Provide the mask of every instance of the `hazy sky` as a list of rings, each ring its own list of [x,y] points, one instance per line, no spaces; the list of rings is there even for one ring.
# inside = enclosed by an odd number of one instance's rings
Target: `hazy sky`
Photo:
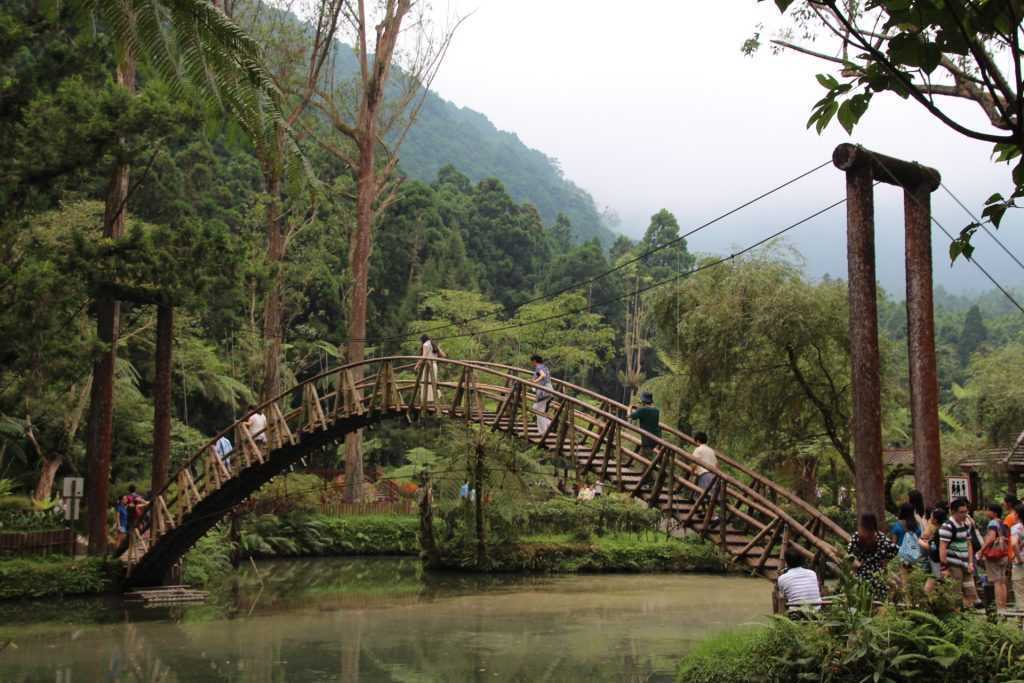
[[[800,55],[742,57],[739,47],[759,22],[778,22],[774,3],[751,0],[633,0],[627,3],[604,0],[450,0],[454,11],[477,10],[459,31],[434,88],[442,97],[486,114],[499,128],[515,132],[527,144],[559,160],[567,177],[593,194],[599,206],[611,206],[622,218],[621,230],[633,237],[641,235],[651,214],[664,207],[674,212],[685,230],[830,158],[834,145],[851,140],[837,124],[822,136],[804,128],[813,103],[825,93],[813,77],[828,65]],[[1009,184],[1008,168],[989,162],[990,144],[964,139],[927,115],[917,104],[887,95],[878,97],[851,141],[894,156],[918,160],[939,169],[947,186],[974,210],[994,191],[1005,191]],[[842,197],[845,188],[842,173],[830,166],[787,190],[691,238],[690,250],[720,253],[743,246]],[[809,273],[845,275],[845,213],[841,207],[790,233],[792,241],[807,258]],[[901,195],[895,188],[880,186],[876,196],[880,281],[897,295],[903,291]],[[945,257],[948,240],[935,230],[936,281],[950,289],[989,289],[987,282],[966,261],[950,268]],[[1024,285],[1024,272],[982,234],[977,237],[978,258],[1004,285]],[[934,216],[954,233],[970,219],[941,189],[933,196]],[[998,235],[1017,253],[1024,255],[1024,216],[1010,214]],[[954,108],[982,123],[969,104]]]

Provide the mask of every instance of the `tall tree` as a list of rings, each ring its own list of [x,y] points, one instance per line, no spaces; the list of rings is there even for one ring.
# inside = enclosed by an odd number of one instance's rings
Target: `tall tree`
[[[438,39],[430,33],[425,4],[411,0],[386,0],[380,3],[368,3],[363,0],[345,0],[341,15],[352,43],[357,63],[354,89],[349,83],[336,84],[333,78],[320,86],[313,101],[327,119],[333,134],[319,138],[322,145],[349,169],[355,181],[355,225],[351,235],[348,255],[351,284],[346,356],[349,363],[359,363],[365,358],[370,264],[375,226],[379,213],[395,200],[401,180],[396,174],[400,148],[416,118],[450,43],[455,28],[446,29]],[[363,477],[361,435],[357,431],[346,439],[346,499],[361,499]],[[404,26],[411,44],[407,54],[399,48]],[[406,19],[412,19],[410,32]]]
[[[1021,0],[980,1],[974,0],[841,0],[774,0],[789,21],[770,39],[774,50],[792,50],[834,65],[836,74],[818,74],[817,79],[827,92],[814,106],[808,125],[820,132],[835,118],[850,133],[868,109],[875,94],[891,93],[914,102],[947,127],[968,138],[993,144],[996,161],[1015,162],[1012,173],[1013,190],[1007,199],[996,193],[987,200],[982,217],[997,227],[1007,209],[1024,195],[1024,82],[1022,77],[1024,4]],[[949,249],[952,257],[972,254],[971,237],[980,225],[971,222]],[[952,105],[954,100],[971,102],[989,124],[981,126],[975,112]],[[753,54],[762,44],[761,31],[743,45],[744,53]]]
[[[981,346],[988,338],[988,332],[980,309],[976,303],[966,313],[957,345],[957,350],[962,366],[966,367],[970,361],[971,355],[978,351]]]
[[[178,87],[186,80],[214,98],[230,105],[237,112],[251,111],[252,96],[245,90],[255,84],[261,89],[266,83],[259,61],[259,47],[214,5],[206,0],[136,0],[129,4],[110,0],[79,0],[75,4],[84,12],[93,14],[110,30],[116,55],[115,81],[128,95],[135,94],[138,62],[145,59],[167,81]],[[120,307],[116,299],[102,297],[96,301],[97,335],[102,349],[94,362],[91,388],[87,452],[89,484],[86,497],[88,514],[89,553],[102,555],[107,550],[106,517],[113,432],[113,389],[119,329]],[[129,183],[131,159],[121,155],[108,182],[103,220],[103,233],[106,238],[117,239],[123,236],[130,190]]]

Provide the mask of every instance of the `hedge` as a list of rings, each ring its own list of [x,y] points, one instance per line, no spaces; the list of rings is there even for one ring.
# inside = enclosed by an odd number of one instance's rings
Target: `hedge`
[[[285,516],[263,515],[247,518],[242,525],[241,544],[244,554],[260,558],[314,556],[364,555],[415,555],[419,553],[419,521],[417,516],[376,515],[337,517],[314,514],[294,514]]]
[[[122,568],[119,562],[98,558],[71,558],[64,556],[47,556],[0,560],[0,599],[6,599],[105,593],[116,590],[119,586]]]

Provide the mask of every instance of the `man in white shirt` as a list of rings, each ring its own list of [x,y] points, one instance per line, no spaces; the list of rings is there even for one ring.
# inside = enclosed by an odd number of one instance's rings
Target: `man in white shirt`
[[[713,449],[707,445],[708,438],[705,432],[697,432],[694,437],[698,444],[693,453],[694,458],[704,466],[696,465],[696,473],[698,476],[698,484],[703,490],[707,490],[714,484],[716,477],[712,472],[708,471],[708,467],[717,469],[718,465],[717,457]]]
[[[253,406],[249,406],[250,415],[246,421],[246,425],[255,442],[259,444],[265,444],[267,441],[266,427],[267,423],[266,417]]]
[[[804,567],[804,556],[794,547],[790,546],[784,553],[784,559],[788,570],[777,579],[777,588],[786,601],[787,609],[796,609],[805,606],[817,609],[821,601],[820,589],[817,575],[814,571]]]

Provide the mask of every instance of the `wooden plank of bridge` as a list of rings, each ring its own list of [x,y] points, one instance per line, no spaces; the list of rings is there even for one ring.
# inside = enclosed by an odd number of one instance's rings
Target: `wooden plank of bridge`
[[[451,405],[450,414],[453,418],[458,416],[458,410],[465,404],[464,413],[463,417],[469,421],[471,417],[468,389],[469,380],[468,375],[470,371],[469,366],[463,367],[455,388]]]
[[[772,533],[781,522],[780,518],[775,518],[767,525],[762,529],[745,545],[735,554],[734,560],[742,560],[767,534]]]
[[[307,382],[304,387],[303,392],[303,411],[305,427],[307,431],[312,432],[328,429],[328,421],[322,407],[319,395],[313,382]]]
[[[639,495],[641,489],[656,467],[658,460],[661,456],[660,451],[656,454],[652,454],[651,459],[643,470],[639,479],[634,486],[630,494],[632,498]]]
[[[384,385],[385,397],[384,405],[386,410],[397,411],[402,408],[402,400],[395,376],[393,364],[389,361],[385,363],[386,380]]]
[[[276,443],[276,448],[280,448],[286,445],[294,445],[298,443],[298,439],[292,432],[277,402],[276,401],[270,404],[270,414],[269,425],[272,425],[271,432]]]
[[[236,429],[236,443],[239,447],[246,467],[250,467],[254,461],[262,463],[263,459],[261,450],[255,442],[247,425],[244,421],[237,424]]]
[[[381,393],[381,386],[384,380],[385,370],[388,365],[386,361],[384,364],[375,376],[373,385],[366,410],[367,413],[372,413],[376,410],[380,410],[377,407],[377,403]]]
[[[156,497],[153,507],[154,519],[154,523],[153,528],[154,538],[158,538],[164,534],[168,529],[175,527],[174,519],[169,510],[164,497],[161,495]]]
[[[177,524],[180,525],[185,515],[192,510],[195,504],[202,500],[191,474],[187,467],[179,471],[177,477],[178,496],[177,497]]]
[[[345,368],[337,373],[334,413],[336,418],[344,418],[363,414],[362,398],[355,384],[351,369]]]
[[[509,418],[509,432],[514,427],[515,417],[514,407],[517,400],[517,393],[522,389],[522,384],[516,383],[506,395],[500,405],[492,426],[492,430],[496,431],[502,429],[501,424],[511,405],[513,413]]]
[[[780,536],[784,533],[788,533],[788,526],[780,518],[776,518],[778,524],[775,528],[769,540],[755,566],[755,570],[759,572],[763,571],[764,566],[771,555],[775,545],[778,541]]]
[[[585,468],[589,470],[591,468],[597,453],[607,440],[612,429],[613,421],[605,421],[602,426],[594,442],[590,448]],[[607,469],[606,463],[602,473],[602,479]]]

